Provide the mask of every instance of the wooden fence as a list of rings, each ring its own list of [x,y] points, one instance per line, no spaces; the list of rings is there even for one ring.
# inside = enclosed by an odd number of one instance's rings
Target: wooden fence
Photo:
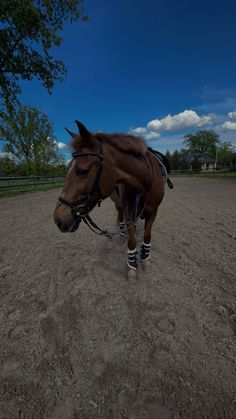
[[[186,169],[188,170],[171,170],[171,175],[197,175],[201,176],[224,177],[236,177],[236,167],[231,167],[233,168],[223,168],[219,170],[194,170]]]
[[[0,196],[9,196],[14,195],[20,193],[35,191],[39,189],[43,190],[44,189],[62,186],[65,178],[64,177],[44,176],[30,176],[26,177],[0,177]]]

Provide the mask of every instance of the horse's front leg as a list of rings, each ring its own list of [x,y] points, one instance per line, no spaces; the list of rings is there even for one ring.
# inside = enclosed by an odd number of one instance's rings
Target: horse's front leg
[[[137,261],[136,236],[136,228],[134,224],[135,220],[135,205],[137,193],[131,188],[125,185],[121,185],[120,192],[121,200],[123,208],[124,219],[126,224],[127,229],[128,247],[127,263],[128,269],[128,280],[133,280],[137,278],[137,270],[138,266]]]
[[[132,222],[128,227],[128,257],[127,261],[128,269],[128,280],[136,279],[137,277],[137,267],[138,269],[137,258],[136,239],[136,228],[135,226]]]
[[[152,226],[157,214],[157,210],[150,216],[145,218],[144,237],[143,244],[142,242],[141,249],[141,260],[143,269],[145,269],[149,268],[151,264],[150,260],[151,240],[151,234]]]
[[[124,213],[122,199],[122,189],[120,185],[118,186],[117,186],[110,196],[110,197],[115,204],[115,205],[117,212],[117,223],[119,230],[120,236],[126,237],[126,224],[124,218]]]

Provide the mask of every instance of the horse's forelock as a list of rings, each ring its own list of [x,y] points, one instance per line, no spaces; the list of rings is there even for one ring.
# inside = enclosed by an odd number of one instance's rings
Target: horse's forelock
[[[73,138],[70,143],[70,148],[74,151],[78,151],[80,144],[81,146],[81,141],[80,136],[76,134]]]

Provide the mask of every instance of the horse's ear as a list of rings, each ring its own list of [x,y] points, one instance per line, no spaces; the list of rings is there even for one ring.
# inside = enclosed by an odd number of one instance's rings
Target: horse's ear
[[[81,122],[76,120],[77,121],[75,121],[79,130],[80,136],[83,140],[87,140],[87,141],[92,139],[93,137],[92,135],[87,129]]]
[[[73,139],[75,139],[77,135],[65,127],[65,129]]]

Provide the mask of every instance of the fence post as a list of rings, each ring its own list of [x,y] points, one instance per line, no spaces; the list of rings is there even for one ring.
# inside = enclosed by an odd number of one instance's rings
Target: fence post
[[[11,195],[11,186],[10,181],[11,180],[7,179],[8,188],[9,192],[10,197]]]

